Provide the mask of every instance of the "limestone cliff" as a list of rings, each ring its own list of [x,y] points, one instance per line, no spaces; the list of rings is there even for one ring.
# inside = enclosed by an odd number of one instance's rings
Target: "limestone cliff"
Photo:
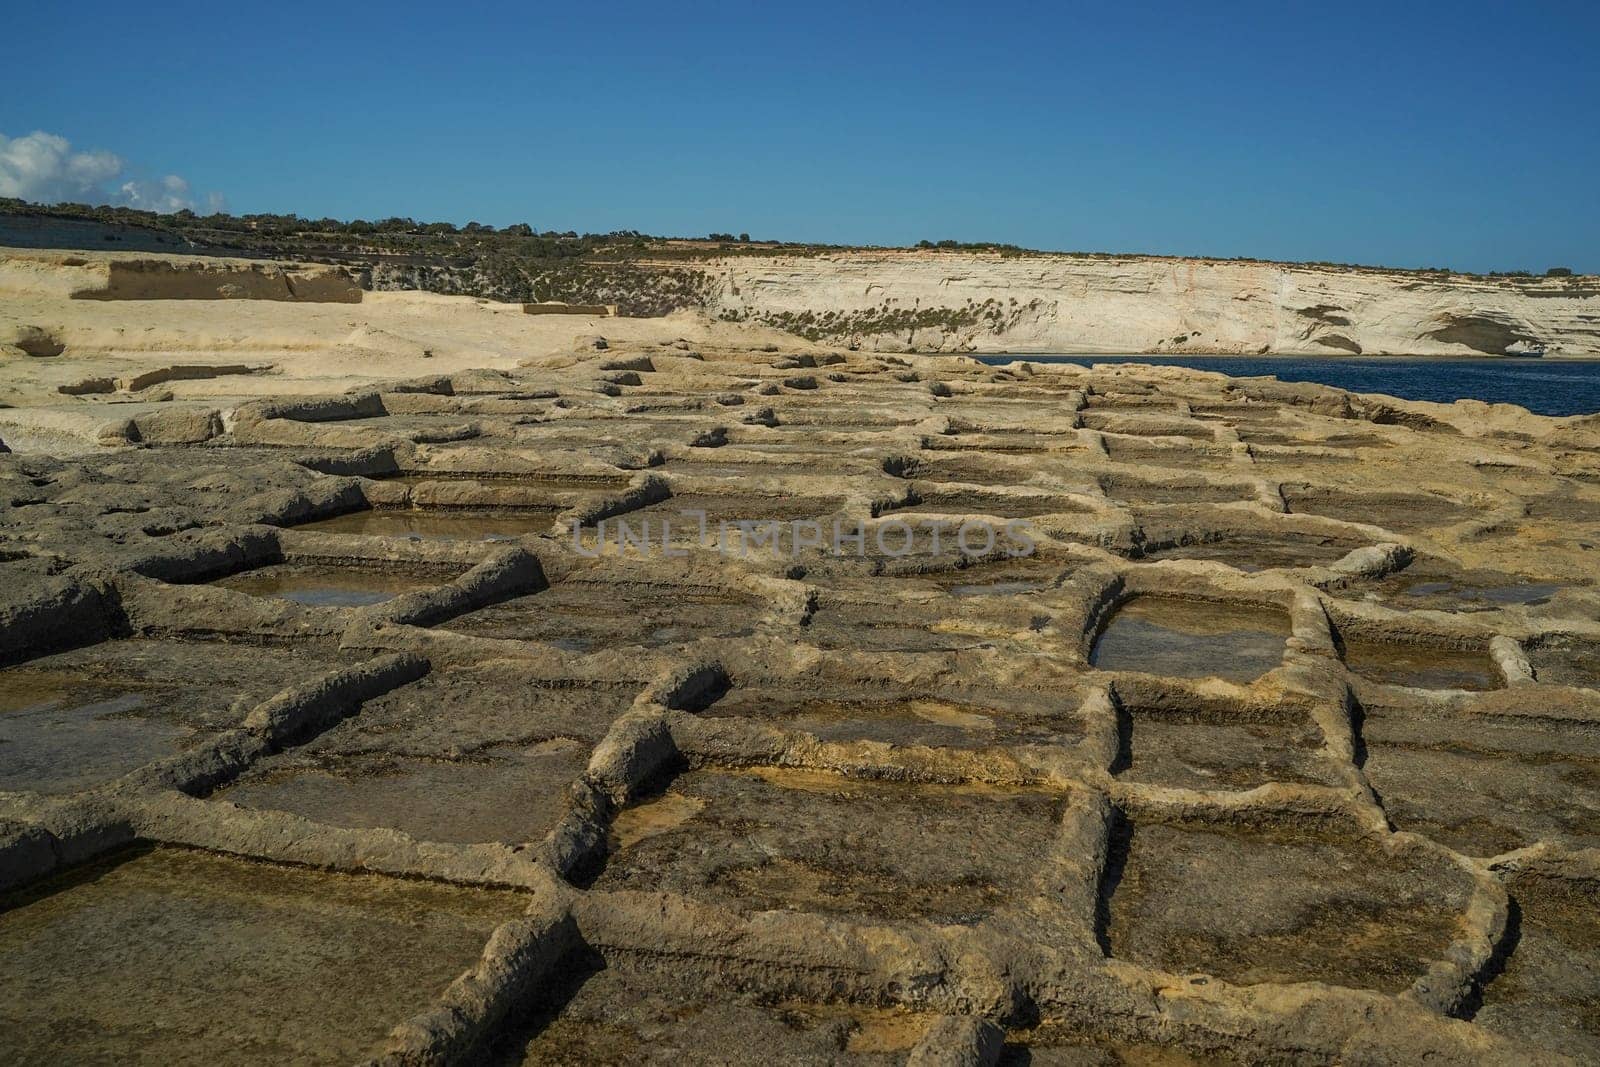
[[[363,290],[419,290],[513,303],[548,300],[619,306],[623,317],[658,317],[682,310],[702,311],[721,321],[774,327],[831,346],[900,351],[1473,356],[1541,352],[1554,357],[1600,357],[1600,277],[1509,277],[1301,264],[1127,256],[962,251],[856,250],[788,252],[674,247],[669,258],[658,249],[561,260],[520,260],[507,256],[464,257],[460,262],[414,262],[355,255],[338,264],[127,253],[13,252],[0,256],[0,290],[17,289],[93,301],[246,299],[322,303],[359,303]]]
[[[761,322],[821,340],[872,349],[938,351],[1137,352],[1336,355],[1355,354],[1503,355],[1541,349],[1551,356],[1600,356],[1600,278],[1491,277],[1238,261],[1074,255],[876,251],[797,256],[731,256],[709,263],[708,312],[725,320]]]

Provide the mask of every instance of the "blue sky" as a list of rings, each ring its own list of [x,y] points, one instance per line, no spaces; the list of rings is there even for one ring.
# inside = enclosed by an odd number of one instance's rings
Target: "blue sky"
[[[1007,241],[1035,248],[1304,259],[1477,269],[1600,268],[1600,4],[1479,3],[981,4],[412,4],[11,4],[4,19],[8,55],[26,55],[0,89],[0,134],[15,139],[39,130],[71,141],[71,152],[114,152],[121,167],[106,188],[181,175],[197,203],[219,192],[230,210],[534,224],[537,228],[687,234],[727,231],[791,240],[904,245],[922,238]]]

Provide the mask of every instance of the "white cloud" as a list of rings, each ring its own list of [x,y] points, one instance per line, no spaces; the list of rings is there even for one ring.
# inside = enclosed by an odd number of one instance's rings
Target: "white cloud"
[[[179,176],[169,175],[157,181],[130,180],[123,183],[118,189],[127,206],[158,212],[173,212],[186,208],[193,210],[194,202],[190,197],[189,183]]]
[[[59,136],[37,131],[11,140],[0,134],[0,195],[38,201],[72,200],[95,194],[103,183],[114,178],[124,170],[121,158],[109,152],[90,152],[72,153],[69,141]]]
[[[166,213],[185,210],[221,211],[222,199],[217,193],[208,194],[202,206],[193,196],[188,181],[175,174],[152,180],[130,176],[125,160],[110,151],[74,151],[66,138],[40,130],[21,137],[9,138],[0,133],[0,197],[18,198],[37,203],[79,202],[115,204]]]

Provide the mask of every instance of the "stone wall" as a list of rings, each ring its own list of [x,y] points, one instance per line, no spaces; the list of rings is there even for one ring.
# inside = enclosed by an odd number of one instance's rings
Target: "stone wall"
[[[104,283],[73,291],[72,298],[97,300],[246,299],[307,302],[360,303],[364,289],[352,272],[340,267],[296,267],[273,263],[249,263],[197,260],[191,262],[151,259],[117,259],[107,263]]]

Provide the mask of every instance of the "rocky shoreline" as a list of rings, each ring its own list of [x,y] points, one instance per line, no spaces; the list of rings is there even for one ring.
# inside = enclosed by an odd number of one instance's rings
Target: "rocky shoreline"
[[[362,292],[352,304],[319,279],[312,299],[71,299],[81,267],[21,256],[0,268],[8,315],[38,331],[8,356],[0,431],[0,800],[0,1022],[20,1055],[262,1057],[412,1064],[730,1057],[751,1046],[784,1061],[929,1064],[1189,1056],[1264,1062],[1560,1062],[1595,1058],[1600,874],[1600,417],[1546,418],[1509,405],[1427,404],[1171,368],[1052,365],[854,351],[705,317],[563,321],[465,297]],[[756,549],[737,553],[686,532],[646,546],[605,540],[601,525],[687,512],[735,527]],[[762,538],[761,523],[846,523],[863,550]],[[933,542],[925,532],[1024,523],[1032,551]]]

